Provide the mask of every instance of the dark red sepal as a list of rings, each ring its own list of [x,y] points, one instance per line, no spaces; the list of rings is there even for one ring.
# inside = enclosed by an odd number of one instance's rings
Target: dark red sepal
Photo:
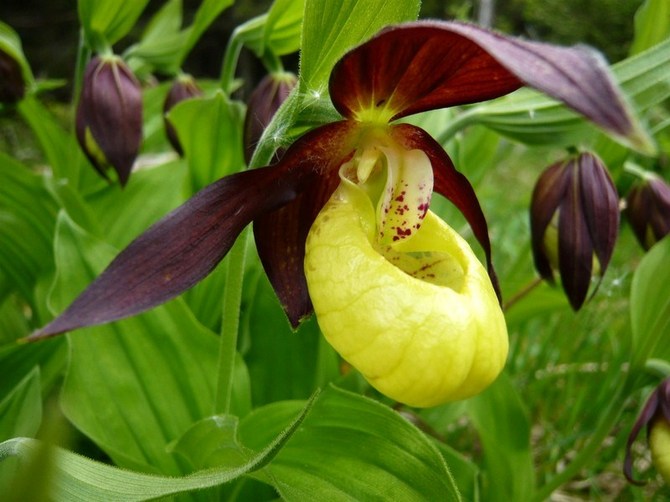
[[[120,57],[95,57],[87,64],[82,84],[82,88],[76,114],[76,135],[82,149],[95,168],[103,177],[107,178],[105,171],[110,165],[116,171],[121,185],[125,185],[128,179],[134,162],[138,154],[142,138],[142,97],[141,86],[130,69]],[[93,139],[97,143],[98,149],[92,149],[87,138],[87,129]]]
[[[425,131],[415,126],[408,124],[400,124],[392,126],[392,134],[396,141],[409,149],[420,149],[429,157],[433,169],[434,179],[434,191],[445,197],[459,209],[470,225],[476,238],[484,250],[489,275],[499,300],[502,299],[499,285],[492,261],[492,254],[487,222],[473,188],[465,176],[455,169],[452,161],[440,145]]]
[[[367,42],[346,54],[338,63],[331,74],[330,95],[336,109],[346,117],[352,117],[364,108],[389,107],[393,119],[428,110],[482,101],[502,96],[525,84],[561,101],[601,126],[623,136],[635,136],[636,130],[624,99],[618,90],[602,57],[592,50],[582,47],[561,47],[505,36],[474,25],[455,22],[419,21],[388,28]]]
[[[305,186],[312,173],[297,171],[287,174],[279,167],[268,167],[235,174],[224,178],[200,191],[184,204],[169,214],[136,239],[116,257],[104,272],[56,319],[30,336],[28,340],[35,340],[78,328],[104,323],[134,315],[163,303],[191,287],[207,275],[224,257],[243,228],[256,217],[293,199]]]
[[[530,210],[531,242],[531,247],[535,265],[542,278],[552,283],[554,282],[553,270],[545,249],[544,239],[546,231],[559,206],[571,179],[570,170],[565,168],[566,161],[561,161],[552,165],[544,171],[536,184],[532,194]]]
[[[257,250],[267,275],[292,326],[296,328],[302,320],[312,313],[312,304],[308,293],[304,270],[305,242],[312,223],[339,183],[338,169],[351,155],[355,147],[354,141],[357,136],[357,124],[351,121],[344,121],[323,126],[305,135],[286,152],[279,163],[287,169],[307,170],[315,173],[313,181],[308,189],[302,192],[290,203],[254,220],[254,232]]]
[[[646,482],[637,480],[633,476],[633,465],[632,446],[643,428],[647,427],[647,433],[654,420],[664,420],[670,423],[670,378],[665,378],[649,397],[633,426],[626,442],[623,472],[627,480],[631,483],[640,486]]]

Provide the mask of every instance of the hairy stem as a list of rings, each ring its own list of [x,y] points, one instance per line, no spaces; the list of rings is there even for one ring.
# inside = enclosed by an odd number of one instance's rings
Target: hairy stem
[[[226,414],[230,413],[234,375],[235,361],[237,354],[237,344],[239,329],[240,312],[247,244],[249,233],[248,226],[240,235],[225,259],[226,275],[225,289],[223,299],[223,314],[219,350],[214,410],[214,414]]]

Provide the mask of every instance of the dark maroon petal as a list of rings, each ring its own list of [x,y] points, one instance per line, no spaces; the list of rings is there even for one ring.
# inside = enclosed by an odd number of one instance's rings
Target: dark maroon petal
[[[558,99],[603,127],[620,135],[638,139],[639,134],[629,113],[628,108],[602,58],[594,51],[581,47],[566,48],[504,36],[474,25],[453,22],[419,21],[388,28],[369,41],[345,55],[334,68],[330,83],[330,94],[336,108],[346,117],[353,117],[361,110],[386,107],[393,119],[427,110],[481,101],[504,95],[525,84]]]
[[[579,185],[581,189],[581,199],[584,215],[595,253],[600,265],[600,276],[604,275],[613,252],[619,229],[619,202],[617,190],[606,168],[600,159],[591,153],[583,153],[578,157],[579,169]]]
[[[454,23],[416,22],[389,28],[369,41],[348,53],[335,66],[330,79],[330,95],[336,109],[346,117],[354,117],[360,110],[377,108],[390,110],[389,118],[396,118],[427,110],[482,101],[504,95],[520,87],[523,83],[473,41],[452,30]]]
[[[339,183],[338,169],[349,158],[355,148],[356,126],[354,122],[346,121],[327,125],[307,134],[291,147],[282,158],[280,163],[296,169],[318,172],[309,188],[305,190],[292,202],[272,212],[262,215],[254,221],[254,231],[257,250],[267,275],[286,313],[291,324],[294,328],[312,312],[312,305],[308,293],[304,270],[305,241],[311,225],[321,209]]]
[[[651,203],[650,219],[649,224],[652,230],[656,243],[670,233],[670,186],[663,180],[659,178],[652,178],[649,182],[649,187]]]
[[[445,197],[455,205],[465,217],[472,229],[475,236],[485,252],[488,272],[497,295],[500,301],[501,295],[498,280],[493,266],[491,247],[486,220],[473,188],[465,176],[456,170],[450,158],[441,146],[427,133],[418,127],[407,124],[392,125],[392,134],[395,140],[408,149],[418,149],[424,151],[432,164],[434,176],[434,191]]]
[[[578,173],[574,173],[571,177],[571,185],[567,190],[559,209],[558,235],[559,267],[562,284],[573,310],[578,310],[582,305],[589,290],[593,259],[593,246],[586,221],[585,222],[583,203],[578,185]],[[574,170],[578,168],[574,164],[569,168]]]
[[[666,378],[659,386],[657,391],[659,396],[659,404],[661,412],[665,420],[670,424],[670,378]]]
[[[647,240],[647,231],[649,223],[651,219],[652,203],[648,199],[648,192],[646,184],[638,184],[633,186],[627,196],[627,206],[626,215],[634,232],[636,237],[643,248],[648,249]]]
[[[192,76],[184,74],[179,76],[173,83],[167,94],[163,104],[163,110],[164,124],[168,140],[177,153],[182,157],[184,154],[183,149],[179,141],[178,135],[174,127],[166,117],[167,113],[177,104],[185,100],[202,96],[203,93]]]
[[[532,194],[530,212],[531,234],[531,244],[534,261],[537,270],[544,279],[553,282],[553,270],[545,248],[545,233],[553,218],[556,213],[570,181],[572,169],[562,161],[554,164],[545,170],[537,181]]]
[[[625,476],[630,483],[643,486],[644,482],[638,481],[633,478],[633,469],[632,446],[642,429],[648,425],[657,413],[659,406],[659,392],[657,388],[650,396],[633,426],[626,443],[624,464],[623,471]]]
[[[21,66],[15,58],[0,48],[0,104],[13,104],[21,100],[25,93],[25,83]]]
[[[116,170],[121,184],[125,186],[140,146],[142,135],[142,97],[140,84],[130,70],[120,58],[103,59],[96,57],[89,62],[86,68],[77,113],[76,129],[78,139],[82,148],[97,170],[103,174],[106,167],[111,166]],[[105,158],[92,151],[86,137],[87,128]]]
[[[243,228],[256,217],[293,199],[312,174],[299,171],[288,173],[280,165],[235,174],[222,179],[199,192],[184,204],[162,219],[134,241],[112,261],[108,267],[70,306],[66,311],[45,327],[31,335],[29,339],[42,338],[78,328],[108,322],[136,314],[163,303],[189,288],[207,275],[223,258]]]

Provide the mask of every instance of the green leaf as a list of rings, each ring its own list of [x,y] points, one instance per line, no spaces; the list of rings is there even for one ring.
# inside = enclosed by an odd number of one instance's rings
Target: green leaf
[[[139,43],[129,48],[125,55],[128,59],[134,57],[140,59],[144,64],[148,64],[154,69],[169,74],[177,72],[182,62],[182,54],[188,35],[188,30],[181,30],[182,20],[182,0],[169,0],[152,18],[145,30]]]
[[[99,500],[123,502],[145,500],[207,488],[223,484],[261,468],[268,463],[294,434],[310,411],[314,398],[300,410],[291,423],[255,454],[251,455],[244,463],[238,466],[217,468],[200,471],[185,477],[164,477],[138,473],[121,469],[94,461],[61,448],[54,448],[51,452],[55,466],[54,477],[49,500],[68,502]],[[17,438],[0,443],[0,461],[13,456],[25,458],[37,451],[41,444],[37,441],[25,438]]]
[[[631,55],[637,54],[661,42],[670,35],[670,2],[667,0],[646,0],[640,7],[635,16],[635,35],[630,50]]]
[[[416,0],[343,0],[339,2],[324,0],[306,0],[302,36],[301,67],[301,89],[303,93],[324,95],[327,91],[327,84],[331,70],[335,64],[346,51],[360,44],[388,25],[417,19],[420,3]]]
[[[150,312],[121,322],[84,330],[68,335],[70,346],[70,359],[61,397],[63,411],[70,421],[95,442],[119,465],[130,468],[174,474],[182,473],[184,469],[166,450],[166,445],[180,437],[192,423],[209,415],[213,409],[214,377],[216,373],[217,338],[197,322],[180,299]],[[107,244],[94,238],[75,225],[64,213],[60,214],[55,242],[56,276],[50,297],[54,310],[60,311],[91,281],[115,253]]]
[[[186,173],[185,167],[180,161],[174,161],[136,170],[127,186],[122,188],[119,184],[108,184],[102,189],[88,197],[87,201],[96,217],[100,228],[104,229],[105,241],[120,249],[128,245],[131,241],[152,224],[183,202],[180,190],[175,189],[183,184]]]
[[[113,44],[125,36],[134,26],[147,4],[148,0],[121,1],[117,0],[78,0],[78,7],[79,17],[89,48],[97,52]]]
[[[244,166],[242,143],[242,126],[244,118],[244,107],[238,102],[229,100],[222,91],[217,91],[212,98],[191,99],[180,102],[168,112],[168,118],[175,126],[188,163],[191,180],[191,189],[193,193],[227,174],[241,170]]]
[[[510,378],[504,372],[488,389],[468,402],[470,416],[476,428],[483,446],[486,469],[486,477],[483,481],[483,500],[512,500],[519,502],[530,500],[533,494],[534,484],[534,475],[532,457],[530,447],[530,418]]]
[[[39,278],[50,271],[52,267],[52,244],[57,207],[53,199],[44,187],[41,176],[34,174],[24,165],[4,153],[0,153],[0,223],[0,268],[5,274],[17,292],[35,308],[34,288]]]
[[[317,387],[317,373],[319,358],[319,342],[321,338],[320,332],[314,318],[302,324],[298,332],[293,332],[265,273],[259,273],[256,284],[249,284],[245,289],[245,302],[248,306],[242,322],[243,353],[248,365],[252,383],[251,387],[254,405],[258,406],[275,401],[290,399],[303,399],[310,395]],[[320,381],[328,380],[324,375]]]
[[[234,0],[203,0],[195,15],[194,21],[187,31],[188,37],[182,51],[181,60],[183,60],[200,38],[204,32],[215,19],[220,15],[223,10],[232,5]]]
[[[670,267],[668,267],[668,258],[670,254],[670,236],[667,236],[649,250],[640,263],[634,275],[630,293],[632,338],[632,352],[631,367],[639,370],[649,358],[670,359],[670,346],[667,342],[670,337]]]
[[[14,389],[0,401],[0,441],[19,436],[33,437],[37,432],[42,418],[42,408],[40,386],[40,372],[37,366],[32,369]]]
[[[263,46],[268,49],[274,54],[279,56],[291,53],[297,51],[300,47],[300,41],[305,0],[275,0],[270,8],[264,28],[263,41]]]
[[[18,109],[20,114],[33,130],[51,168],[55,178],[66,178],[72,183],[77,184],[79,168],[83,163],[83,156],[80,151],[73,135],[68,134],[51,113],[34,97],[28,96],[19,103]]]
[[[434,446],[421,432],[391,409],[375,401],[331,387],[322,393],[302,426],[265,470],[260,475],[277,489],[283,500],[291,501],[314,500],[441,500],[461,500],[444,460]],[[257,410],[240,422],[240,438],[245,446],[253,448],[275,432],[299,407],[300,403],[284,401],[272,404]]]

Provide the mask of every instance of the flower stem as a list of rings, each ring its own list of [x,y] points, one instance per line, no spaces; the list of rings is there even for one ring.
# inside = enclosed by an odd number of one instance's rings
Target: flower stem
[[[247,244],[249,233],[249,228],[245,228],[242,232],[225,259],[226,279],[223,301],[222,323],[219,350],[214,408],[214,414],[226,414],[230,413],[234,375],[235,361],[237,354],[237,346],[242,292]]]
[[[261,15],[246,22],[235,29],[227,45],[223,60],[220,81],[220,86],[227,96],[231,94],[235,88],[235,73],[240,53],[245,42],[249,37],[257,32],[264,24],[268,15]]]

